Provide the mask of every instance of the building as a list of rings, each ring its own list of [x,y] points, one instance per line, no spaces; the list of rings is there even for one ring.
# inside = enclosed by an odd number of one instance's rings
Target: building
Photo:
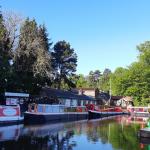
[[[96,88],[83,88],[81,89],[77,89],[77,90],[79,94],[83,94],[96,99],[96,104],[100,105],[104,105],[109,103],[110,97],[109,93],[103,92],[104,91],[99,91],[99,89],[98,88],[94,89]]]
[[[124,97],[122,96],[111,96],[111,105],[116,106],[117,106],[117,102]]]
[[[88,96],[91,97],[95,98],[95,93],[96,95],[95,90],[95,88],[80,88],[82,89],[77,89],[78,92],[81,96],[83,94]]]
[[[87,104],[96,104],[96,100],[93,98],[83,94],[78,94],[75,92],[62,90],[58,89],[46,88],[42,88],[41,92],[40,93],[41,100],[40,103],[58,104],[61,104],[69,107],[84,106]]]
[[[109,105],[109,104],[111,100],[111,98],[109,94],[105,92],[99,92],[96,97],[97,101],[97,104],[100,105]]]
[[[134,106],[133,99],[132,97],[128,96],[122,97],[124,96],[112,96],[111,101],[111,103],[115,106],[120,106],[125,108],[129,106]]]

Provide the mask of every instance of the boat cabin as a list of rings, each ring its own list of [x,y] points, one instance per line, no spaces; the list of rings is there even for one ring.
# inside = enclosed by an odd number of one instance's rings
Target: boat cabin
[[[6,92],[2,95],[4,96],[1,96],[0,101],[0,105],[9,106],[14,106],[14,107],[18,105],[20,106],[20,111],[22,115],[28,108],[29,94],[27,93],[16,93],[10,92]]]
[[[5,99],[5,105],[13,105],[24,104],[27,100],[28,102],[29,96],[29,94],[27,93],[18,93],[6,92],[4,93]]]

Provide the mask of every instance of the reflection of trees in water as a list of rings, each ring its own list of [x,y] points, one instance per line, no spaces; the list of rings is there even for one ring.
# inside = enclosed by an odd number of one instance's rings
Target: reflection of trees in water
[[[25,132],[26,135],[22,136],[21,135],[17,141],[0,142],[0,150],[12,150],[66,150],[71,150],[76,146],[78,142],[78,137],[75,143],[73,140],[73,136],[76,135],[80,136],[81,135],[86,135],[89,142],[93,142],[95,143],[100,141],[103,145],[104,144],[110,143],[114,149],[115,150],[140,150],[140,147],[139,142],[137,136],[137,132],[139,129],[139,125],[137,124],[126,124],[124,121],[127,119],[123,118],[124,122],[121,118],[117,118],[113,119],[110,119],[98,121],[79,122],[67,123],[63,124],[63,126],[58,125],[57,128],[53,128],[50,126],[46,126],[37,128],[33,126],[33,128],[27,128],[29,132]]]
[[[22,136],[16,141],[8,141],[1,143],[0,142],[0,147],[5,150],[11,150],[9,149],[18,150],[72,150],[72,148],[76,146],[76,142],[70,142],[70,138],[72,138],[74,134],[74,132],[73,131],[69,131],[65,133],[63,133],[63,137],[60,133],[58,133],[51,135],[47,135],[43,137],[37,137],[29,135]]]
[[[112,120],[108,119],[110,120],[105,120],[94,123],[95,122],[89,122],[89,123],[87,127],[87,137],[89,141],[97,142],[100,139],[103,144],[108,143],[110,143],[115,150],[117,149],[128,150],[140,150],[139,142],[137,137],[137,133],[139,129],[139,125],[137,124],[132,124],[124,125],[120,123],[122,122],[116,122],[116,120],[114,119]]]
[[[107,143],[108,141],[108,132],[106,132],[108,128],[108,125],[109,123],[114,121],[115,120],[110,120],[110,119],[108,120],[104,120],[93,122],[89,122],[87,127],[87,131],[86,134],[87,132],[87,137],[89,141],[96,142],[100,139],[103,144]]]
[[[47,137],[34,137],[36,138],[29,136],[22,136],[24,137],[20,137],[17,141],[7,141],[3,142],[0,144],[1,150],[3,149],[6,150],[12,150],[10,149],[15,150],[42,150],[46,149],[47,139]]]
[[[54,149],[61,150],[72,150],[72,148],[76,146],[76,145],[75,141],[74,143],[70,143],[70,138],[72,138],[74,134],[74,132],[72,131],[70,131],[66,133],[66,135],[62,137],[63,136],[58,134],[50,136],[49,139],[49,148],[52,150],[56,150]]]

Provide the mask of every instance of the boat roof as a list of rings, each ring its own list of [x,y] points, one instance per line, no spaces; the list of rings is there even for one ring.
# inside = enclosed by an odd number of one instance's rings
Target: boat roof
[[[10,97],[29,97],[29,94],[27,93],[17,93],[9,92],[5,92],[4,95]]]

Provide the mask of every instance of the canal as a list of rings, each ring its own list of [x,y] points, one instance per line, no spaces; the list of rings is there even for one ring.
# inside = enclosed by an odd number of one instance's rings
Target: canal
[[[150,150],[150,145],[148,145],[148,141],[143,139],[139,139],[137,135],[138,131],[146,125],[146,118],[133,118],[129,116],[116,116],[118,117],[103,118],[103,119],[73,122],[62,123],[41,125],[34,125],[30,126],[18,125],[0,127],[0,150]]]

